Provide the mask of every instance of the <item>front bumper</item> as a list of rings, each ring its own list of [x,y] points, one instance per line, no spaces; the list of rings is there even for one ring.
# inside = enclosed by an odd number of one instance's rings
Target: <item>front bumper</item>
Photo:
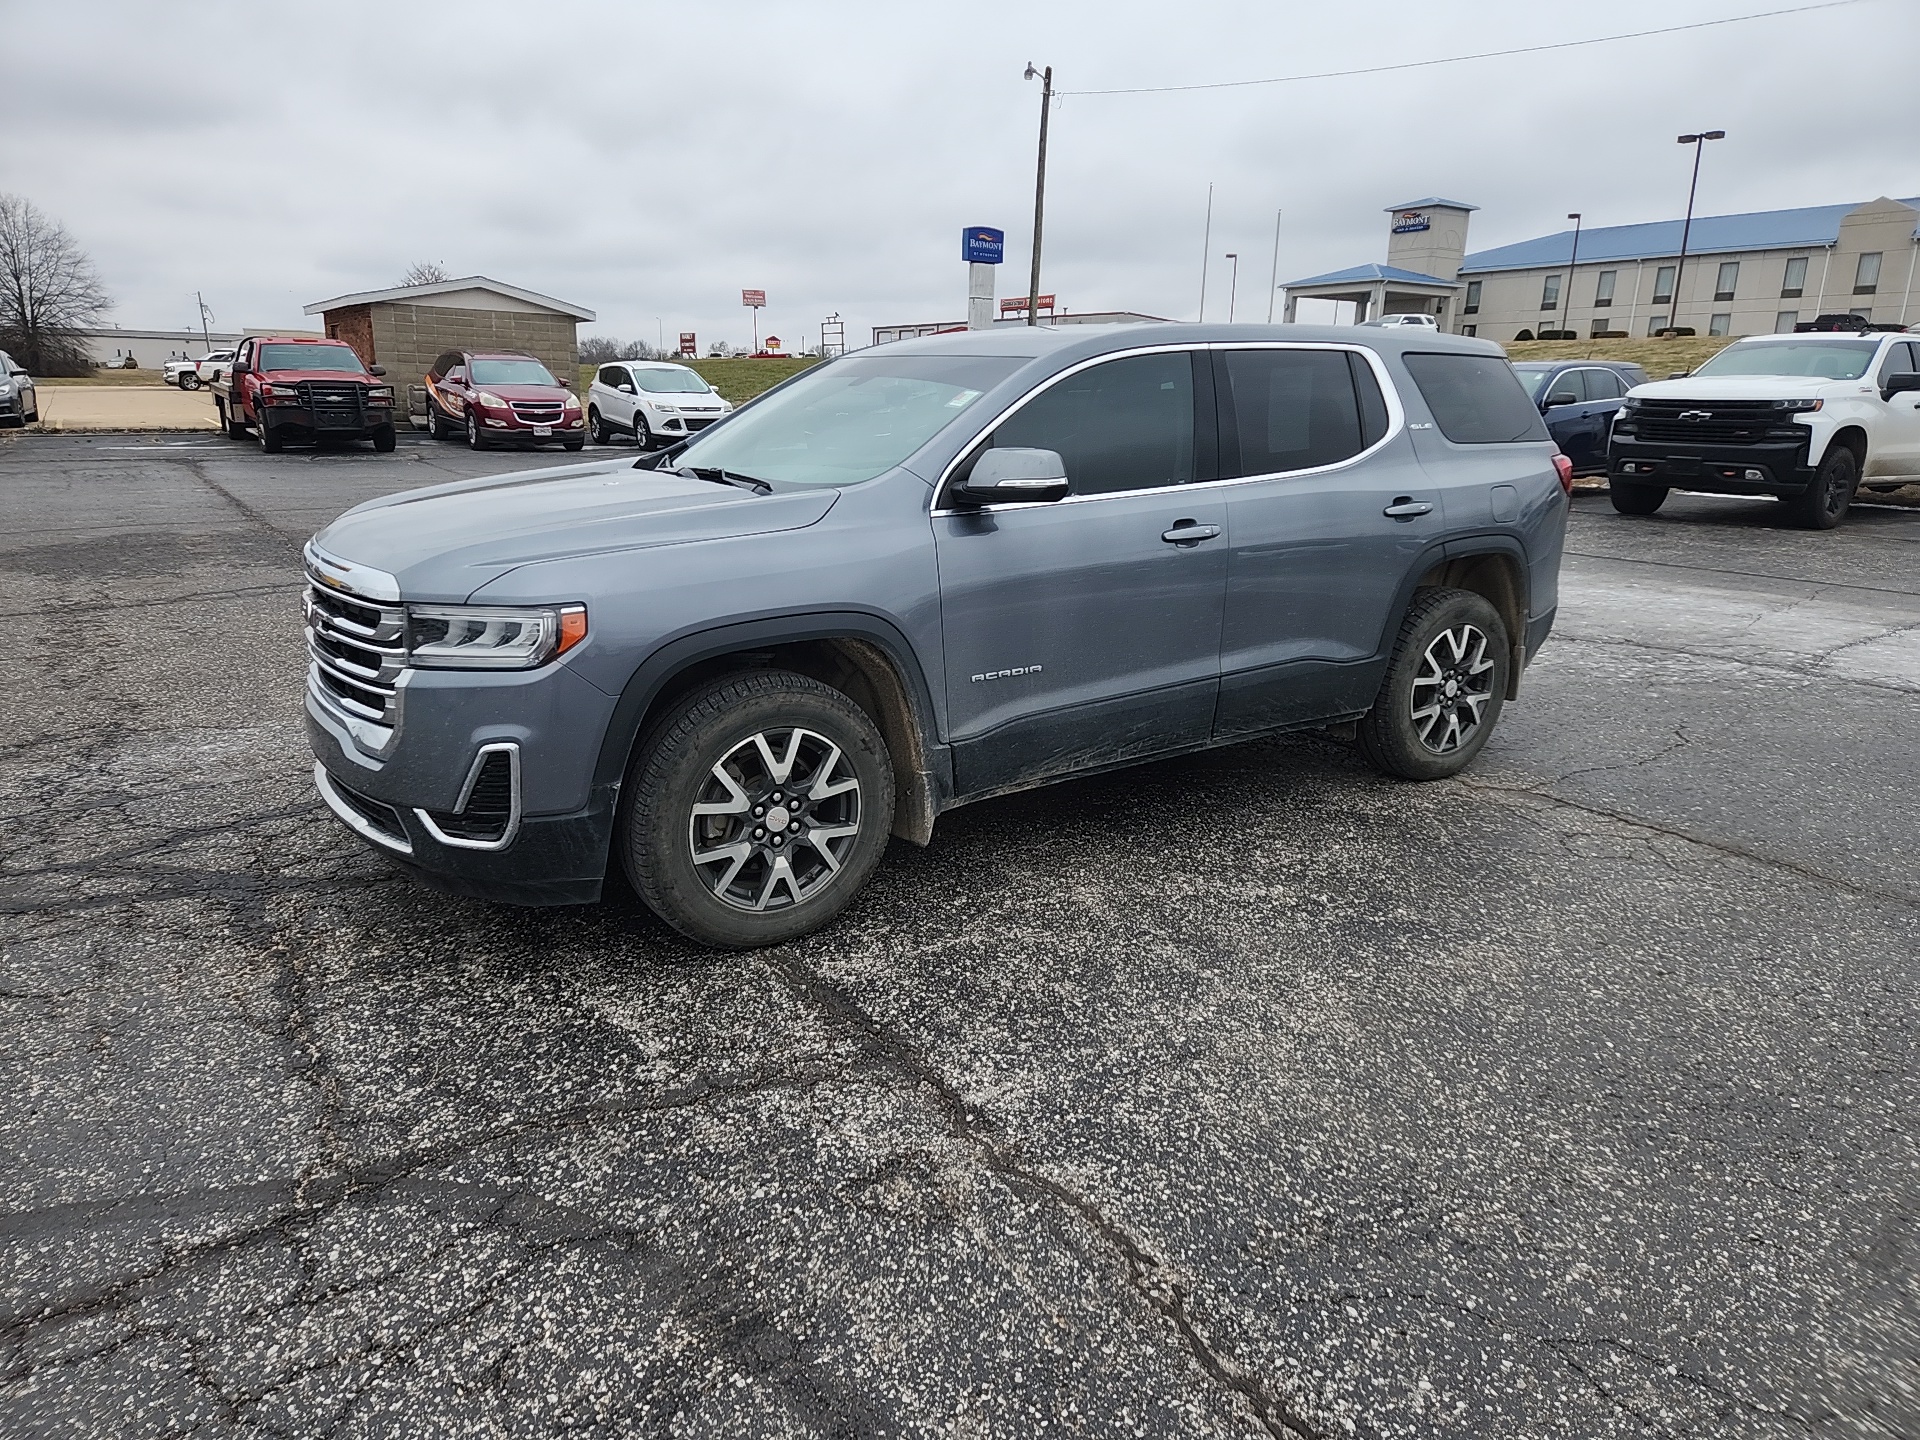
[[[257,408],[258,423],[273,429],[291,429],[329,438],[367,439],[394,426],[393,407],[367,407],[363,412],[328,411],[293,405],[262,405]]]
[[[1615,434],[1608,446],[1608,473],[1610,480],[1720,494],[1793,496],[1802,493],[1815,474],[1807,463],[1808,439],[1751,444],[1689,445],[1641,440]]]
[[[683,436],[697,433],[724,418],[724,413],[667,416],[656,419],[649,417],[649,424],[656,434]]]
[[[586,429],[583,413],[577,410],[566,411],[559,420],[537,422],[525,419],[513,413],[476,407],[475,415],[484,434],[491,440],[527,441],[541,444],[584,438]],[[550,432],[543,435],[536,432],[543,428]]]

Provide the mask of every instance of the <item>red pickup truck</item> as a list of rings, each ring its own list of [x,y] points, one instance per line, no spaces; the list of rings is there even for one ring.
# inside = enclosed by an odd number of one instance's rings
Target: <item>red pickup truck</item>
[[[385,372],[382,366],[366,367],[351,347],[341,341],[260,336],[241,341],[228,373],[212,386],[221,428],[232,438],[245,439],[251,429],[265,452],[279,453],[288,439],[314,441],[371,439],[377,451],[392,452],[396,445],[393,386],[377,382]]]

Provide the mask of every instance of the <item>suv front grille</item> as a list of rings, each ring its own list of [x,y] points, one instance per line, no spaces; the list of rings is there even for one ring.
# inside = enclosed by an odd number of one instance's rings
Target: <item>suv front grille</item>
[[[1643,441],[1678,444],[1735,445],[1793,440],[1806,432],[1769,401],[1712,401],[1643,400],[1620,416],[1620,429]]]
[[[514,400],[509,402],[513,413],[518,420],[526,424],[558,425],[563,418],[564,402],[556,400]]]
[[[301,405],[312,411],[315,428],[361,428],[364,423],[364,407],[365,387],[354,382],[304,381],[296,386]]]
[[[309,584],[305,592],[306,639],[310,656],[309,689],[323,702],[352,723],[381,727],[388,739],[398,722],[398,686],[405,667],[405,611],[401,605],[371,601],[334,588],[309,569]]]

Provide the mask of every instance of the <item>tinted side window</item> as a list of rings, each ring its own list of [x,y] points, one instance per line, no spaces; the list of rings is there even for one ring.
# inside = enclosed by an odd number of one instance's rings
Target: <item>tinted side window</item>
[[[1570,396],[1574,402],[1584,401],[1588,397],[1582,379],[1582,372],[1577,370],[1568,370],[1554,375],[1544,388],[1543,399],[1550,400],[1555,397],[1563,397]]]
[[[1063,457],[1073,494],[1096,494],[1187,483],[1195,479],[1193,359],[1187,352],[1128,357],[1095,365],[1052,385],[999,426],[992,439],[994,447],[1032,447],[1055,450]]]
[[[1624,394],[1624,386],[1616,373],[1606,370],[1590,369],[1584,372],[1586,383],[1587,399],[1592,400],[1604,400],[1621,398]]]
[[[1531,403],[1509,363],[1500,357],[1462,354],[1412,353],[1402,358],[1444,437],[1456,443],[1479,444],[1542,440],[1549,439],[1541,414]]]
[[[1349,351],[1348,357],[1361,413],[1363,448],[1373,445],[1385,436],[1389,422],[1388,409],[1373,368],[1363,356]]]
[[[1915,372],[1914,355],[1914,348],[1910,342],[1897,342],[1889,346],[1886,358],[1881,368],[1879,379],[1882,384],[1890,375]]]
[[[1360,417],[1352,372],[1345,352],[1306,350],[1250,350],[1226,352],[1225,361],[1239,451],[1238,475],[1264,475],[1337,463],[1363,449]]]

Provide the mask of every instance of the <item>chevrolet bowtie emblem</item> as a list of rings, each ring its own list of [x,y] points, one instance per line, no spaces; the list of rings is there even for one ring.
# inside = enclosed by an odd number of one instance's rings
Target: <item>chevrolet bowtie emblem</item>
[[[1678,418],[1685,421],[1698,422],[1707,420],[1712,418],[1712,412],[1701,410],[1689,410],[1679,414]]]

